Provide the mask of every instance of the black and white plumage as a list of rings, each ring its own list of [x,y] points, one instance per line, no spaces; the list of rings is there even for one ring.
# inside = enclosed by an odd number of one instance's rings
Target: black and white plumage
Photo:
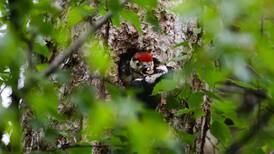
[[[119,76],[125,87],[129,88],[133,88],[138,90],[136,94],[137,98],[141,101],[144,102],[146,107],[155,109],[160,102],[160,97],[158,96],[151,96],[153,89],[158,82],[165,77],[165,76],[169,71],[169,69],[165,65],[160,63],[160,62],[157,58],[153,57],[151,53],[147,52],[136,52],[134,53],[129,53],[123,54],[120,56],[119,69]]]

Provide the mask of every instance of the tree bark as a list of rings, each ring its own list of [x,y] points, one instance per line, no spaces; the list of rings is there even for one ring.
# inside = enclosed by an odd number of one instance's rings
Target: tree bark
[[[142,23],[142,35],[129,23],[123,22],[119,28],[113,26],[111,21],[101,27],[96,36],[103,38],[107,46],[111,49],[113,58],[116,63],[120,60],[119,55],[126,52],[131,49],[151,51],[154,55],[167,64],[179,69],[190,59],[193,51],[191,44],[199,44],[200,35],[194,32],[198,27],[197,19],[181,19],[167,10],[168,5],[170,5],[170,1],[165,0],[161,0],[157,9],[155,9],[155,16],[158,18],[161,31],[155,31],[152,26],[145,21],[143,12],[134,5],[127,5],[128,8],[137,11]],[[102,78],[90,72],[81,52],[81,47],[78,52],[72,53],[62,65],[62,69],[66,69],[71,70],[71,79],[69,83],[60,87],[60,100],[58,112],[69,117],[67,121],[62,123],[57,121],[51,120],[52,128],[66,132],[70,136],[59,136],[55,142],[49,143],[43,140],[44,128],[34,130],[29,125],[32,118],[32,114],[30,110],[26,110],[23,117],[24,124],[24,146],[25,152],[37,151],[55,151],[52,149],[65,148],[82,141],[88,141],[80,133],[85,124],[85,120],[81,115],[77,118],[73,118],[76,113],[75,106],[65,97],[70,94],[72,90],[82,84],[92,85],[95,87],[98,98],[103,99],[110,99],[105,87],[105,79],[116,85],[122,85],[118,75],[118,66],[116,65],[106,78]],[[202,154],[210,121],[210,102],[207,96],[202,108],[205,114],[202,118],[196,121],[191,115],[186,115],[179,117],[175,115],[176,111],[169,110],[165,105],[161,106],[159,110],[170,124],[178,131],[185,131],[192,134],[197,134],[196,144],[188,146],[191,148],[185,150],[190,153],[194,152]],[[98,18],[94,18],[81,23],[74,27],[72,31],[72,40],[76,39],[85,31],[92,20]],[[109,147],[99,142],[92,142],[91,145],[93,153],[111,153]],[[65,0],[56,0],[56,3],[65,10],[67,5]],[[177,44],[188,41],[190,46],[183,46],[175,47]],[[182,102],[182,108],[187,106],[187,102]],[[192,88],[202,89],[194,84]],[[62,49],[58,49],[59,53]]]

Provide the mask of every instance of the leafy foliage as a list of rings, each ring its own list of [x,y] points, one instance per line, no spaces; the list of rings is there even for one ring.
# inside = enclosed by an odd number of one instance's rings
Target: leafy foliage
[[[160,30],[160,25],[155,11],[158,6],[158,0],[133,0],[134,5],[144,13],[144,17],[140,16],[137,11],[124,6],[117,0],[96,1],[96,7],[91,6],[87,0],[75,1],[70,1],[64,6],[58,6],[50,0],[24,0],[16,1],[9,0],[0,2],[0,91],[2,99],[8,86],[12,92],[10,98],[12,102],[8,108],[4,108],[6,100],[0,99],[0,137],[5,134],[11,136],[9,145],[0,144],[0,152],[22,152],[23,146],[21,142],[24,136],[22,132],[26,124],[35,129],[43,128],[45,132],[44,136],[48,143],[53,142],[60,136],[84,138],[89,142],[96,140],[109,145],[115,153],[177,153],[182,153],[190,145],[195,144],[198,134],[188,132],[183,129],[179,130],[166,122],[160,113],[146,109],[134,97],[134,92],[110,84],[107,88],[112,100],[105,100],[95,96],[94,86],[81,84],[69,93],[61,93],[63,85],[68,85],[72,79],[71,70],[62,71],[58,68],[50,78],[40,74],[47,69],[58,52],[69,46],[76,39],[71,37],[73,29],[81,23],[88,21],[95,15],[107,15],[108,10],[112,12],[111,22],[118,28],[123,21],[132,24],[141,36],[142,32],[141,20],[145,19],[156,30]],[[191,46],[193,53],[191,58],[173,78],[160,81],[153,90],[153,95],[162,94],[167,94],[173,97],[167,97],[167,104],[175,113],[175,118],[190,115],[195,121],[206,115],[202,107],[206,95],[211,100],[209,130],[218,140],[215,146],[221,152],[233,153],[234,142],[240,148],[242,153],[269,153],[274,150],[273,136],[274,132],[273,122],[274,74],[273,55],[274,29],[273,16],[274,4],[272,0],[222,0],[218,1],[210,0],[195,1],[191,0],[186,0],[182,2],[176,2],[176,6],[172,6],[170,10],[180,18],[193,18],[197,19],[199,27],[193,30],[193,35],[202,35],[197,42],[186,41],[178,44],[174,47],[186,47]],[[99,75],[100,80],[105,78],[115,65],[112,58],[112,54],[102,39],[96,36],[91,36],[86,42],[83,48],[85,60],[91,72]],[[63,122],[71,118],[85,119],[82,129],[75,134],[68,134],[57,129],[54,121]],[[54,151],[68,151],[72,153],[90,153],[92,145],[80,142],[78,147],[63,147]],[[58,102],[69,101],[75,109],[76,115],[64,115],[58,112]],[[206,88],[197,90],[193,85],[193,74],[197,75]],[[21,116],[30,109],[32,119],[28,121]],[[188,105],[182,106],[182,102]]]

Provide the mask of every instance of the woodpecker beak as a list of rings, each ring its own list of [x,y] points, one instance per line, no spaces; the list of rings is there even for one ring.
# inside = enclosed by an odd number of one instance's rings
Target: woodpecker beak
[[[153,74],[153,69],[149,68],[145,68],[143,72],[146,74]]]
[[[153,74],[154,73],[153,66],[152,64],[146,64],[145,63],[144,68],[142,72],[145,74]]]

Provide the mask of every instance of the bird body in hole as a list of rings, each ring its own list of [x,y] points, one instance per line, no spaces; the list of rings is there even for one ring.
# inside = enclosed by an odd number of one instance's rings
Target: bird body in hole
[[[153,96],[151,95],[154,87],[160,80],[164,78],[164,77],[169,71],[168,67],[167,66],[163,64],[149,52],[147,51],[144,51],[140,52],[136,52],[123,54],[120,56],[119,69],[119,76],[125,87],[130,88],[137,89],[136,96],[140,101],[144,102],[145,106],[152,109],[155,109],[160,102],[160,97],[159,95]]]

